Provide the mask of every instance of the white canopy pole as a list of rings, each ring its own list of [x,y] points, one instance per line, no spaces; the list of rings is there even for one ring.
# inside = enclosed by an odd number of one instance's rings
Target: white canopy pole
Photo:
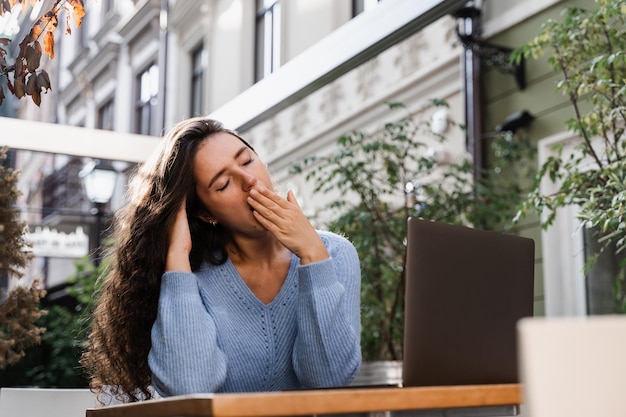
[[[40,122],[30,121],[12,118],[0,117],[0,146],[8,146],[8,148],[45,152],[103,159],[115,161],[144,162],[154,150],[159,142],[160,138],[152,136],[133,134]]]

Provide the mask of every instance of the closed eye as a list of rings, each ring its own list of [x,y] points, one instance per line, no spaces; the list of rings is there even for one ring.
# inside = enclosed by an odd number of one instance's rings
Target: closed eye
[[[229,180],[221,187],[216,189],[217,192],[222,191],[226,189],[229,184],[230,180]]]
[[[241,166],[246,166],[250,164],[255,161],[255,157],[254,159],[251,154],[248,154],[248,159],[244,161],[243,161]],[[230,182],[230,178],[229,180],[227,180],[225,184],[215,190],[219,192],[225,190],[228,186]]]
[[[222,186],[216,189],[217,192],[222,191],[226,189],[230,182],[230,180],[227,180],[225,184]],[[253,161],[254,163],[254,158],[251,158],[244,162],[243,162],[242,166],[245,166],[251,164]]]

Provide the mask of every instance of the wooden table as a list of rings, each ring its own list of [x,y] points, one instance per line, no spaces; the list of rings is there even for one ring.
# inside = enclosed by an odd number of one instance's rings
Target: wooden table
[[[391,411],[424,410],[497,406],[514,406],[521,403],[521,390],[519,384],[504,384],[502,385],[487,385],[432,387],[417,387],[353,388],[309,390],[280,392],[187,395],[99,408],[87,409],[86,417],[262,417],[295,416],[351,413],[367,413]]]

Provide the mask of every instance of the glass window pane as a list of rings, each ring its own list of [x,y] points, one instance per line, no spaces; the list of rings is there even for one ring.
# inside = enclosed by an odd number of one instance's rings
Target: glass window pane
[[[280,65],[280,50],[281,44],[280,23],[281,19],[280,4],[279,0],[258,0],[257,2],[255,56],[255,80],[258,81],[276,70]]]
[[[158,101],[158,89],[159,85],[158,66],[154,64],[137,76],[137,87],[138,85],[135,119],[136,133],[145,134],[155,134],[156,126],[152,126],[155,119],[156,109]]]

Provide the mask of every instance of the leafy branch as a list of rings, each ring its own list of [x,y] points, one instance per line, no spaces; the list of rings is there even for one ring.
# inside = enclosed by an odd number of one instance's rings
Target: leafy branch
[[[0,38],[0,77],[5,78],[8,90],[19,99],[28,95],[38,107],[41,102],[41,93],[49,91],[51,87],[49,75],[45,70],[40,68],[43,54],[47,54],[50,59],[54,59],[54,33],[57,29],[59,17],[62,11],[66,11],[66,34],[71,33],[70,18],[74,23],[76,28],[80,27],[85,12],[82,0],[56,0],[52,8],[36,20],[29,32],[19,44],[19,51],[14,63],[10,64],[7,59],[8,55],[7,47],[13,41],[8,38]],[[35,0],[0,0],[0,16],[11,11],[19,3],[24,11],[36,2]],[[0,85],[0,106],[6,97],[2,85]]]
[[[554,222],[558,208],[576,204],[581,208],[578,217],[586,228],[598,228],[601,234],[599,239],[605,246],[616,242],[618,253],[626,248],[626,224],[621,219],[620,197],[624,191],[623,171],[626,148],[625,140],[626,117],[626,0],[596,0],[597,9],[591,10],[574,7],[565,10],[561,21],[549,20],[544,24],[540,33],[531,41],[514,52],[514,59],[547,56],[547,62],[555,74],[560,74],[562,78],[557,84],[556,89],[568,97],[574,116],[566,121],[567,128],[582,140],[572,153],[565,154],[563,149],[558,150],[557,156],[548,158],[539,169],[532,191],[518,213],[518,219],[533,210],[545,215],[541,223],[545,229]],[[557,192],[545,196],[541,191],[541,184],[544,179],[557,184]],[[592,160],[594,167],[587,162]]]

